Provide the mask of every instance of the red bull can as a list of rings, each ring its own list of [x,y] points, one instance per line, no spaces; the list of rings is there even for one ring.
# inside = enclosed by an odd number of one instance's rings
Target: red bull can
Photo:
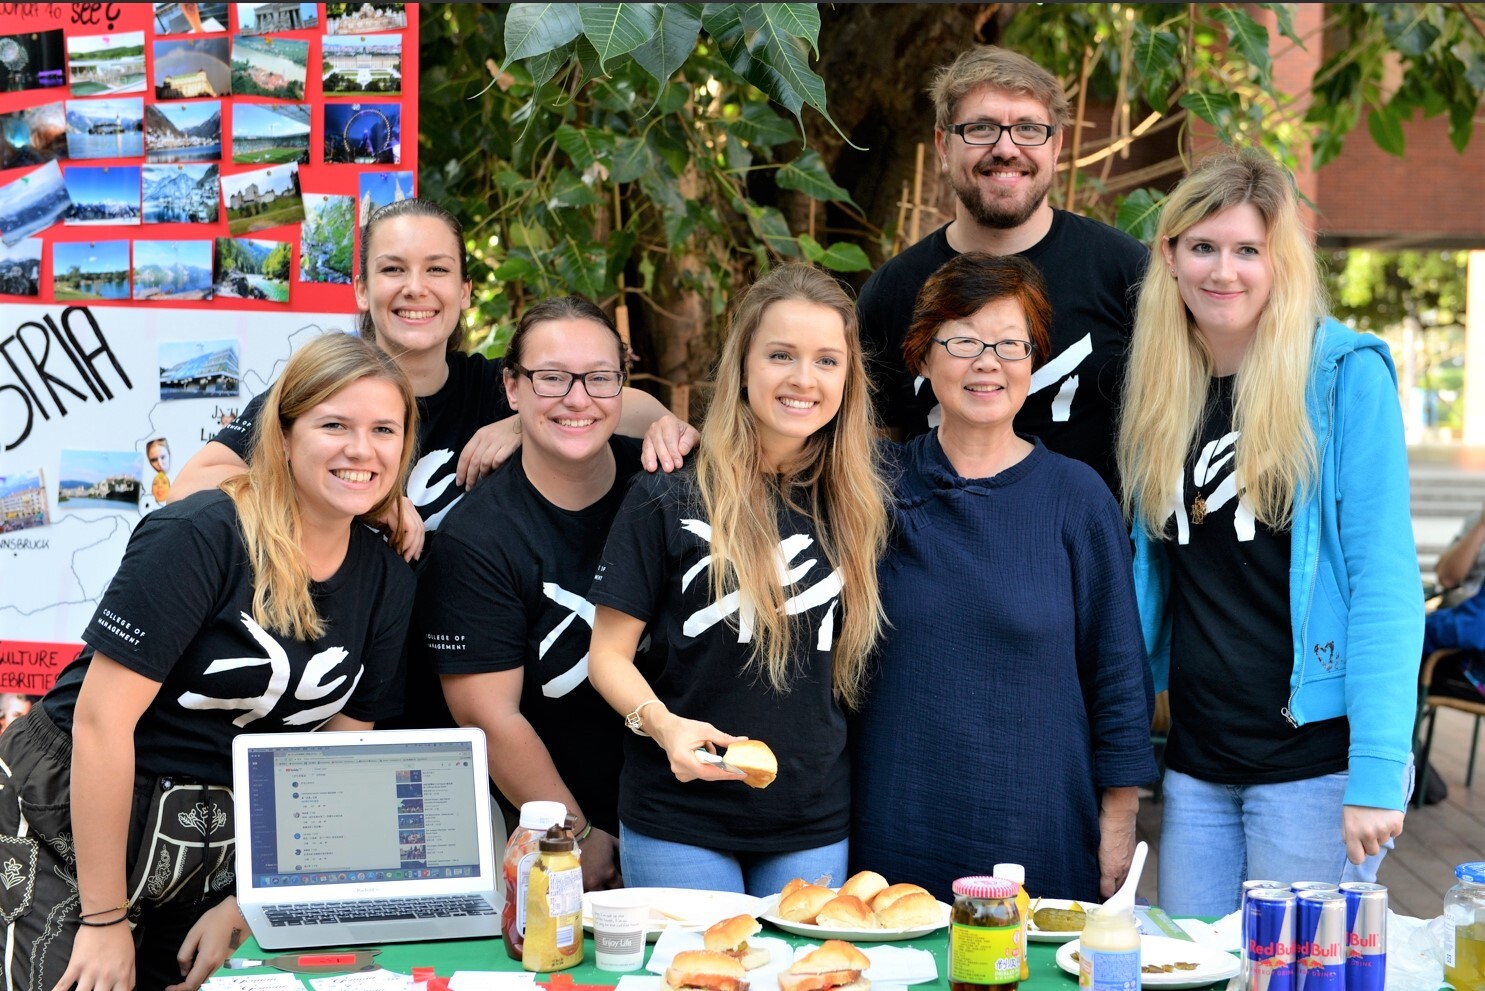
[[[1347,926],[1346,913],[1346,897],[1341,891],[1322,890],[1303,890],[1297,894],[1296,917],[1296,991],[1345,991]]]
[[[1316,881],[1299,881],[1293,883],[1289,886],[1290,890],[1297,894],[1297,895],[1306,891],[1336,891],[1340,890],[1339,884],[1330,882]]]
[[[1383,991],[1385,986],[1388,889],[1380,884],[1361,882],[1346,882],[1339,886],[1346,899],[1347,942],[1346,979],[1348,991]]]
[[[1248,891],[1243,921],[1244,963],[1247,975],[1245,982],[1247,991],[1295,991],[1295,974],[1296,894],[1286,889],[1259,888]]]

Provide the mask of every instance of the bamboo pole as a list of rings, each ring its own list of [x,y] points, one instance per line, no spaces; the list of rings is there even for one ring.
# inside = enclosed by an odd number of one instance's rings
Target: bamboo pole
[[[1069,170],[1064,208],[1070,212],[1075,211],[1075,197],[1076,179],[1078,170],[1076,164],[1080,154],[1083,115],[1085,110],[1091,57],[1092,51],[1086,47],[1083,53],[1076,113],[1073,125],[1073,140],[1071,160],[1074,164]]]
[[[907,218],[907,210],[910,204],[909,197],[909,183],[905,179],[902,184],[901,193],[898,205],[897,223],[894,229],[893,245],[894,249],[893,255],[899,252],[908,245],[897,246],[905,237],[905,226]]]
[[[615,310],[615,326],[618,331],[627,357],[632,352],[626,291],[624,274],[621,268],[617,275],[618,300]],[[613,187],[614,213],[614,222],[613,229],[617,231],[622,229],[621,203],[619,186],[616,182]]]
[[[920,238],[923,206],[922,201],[922,192],[925,152],[925,145],[919,141],[916,150],[913,199],[914,205],[911,226],[911,243],[916,243]]]

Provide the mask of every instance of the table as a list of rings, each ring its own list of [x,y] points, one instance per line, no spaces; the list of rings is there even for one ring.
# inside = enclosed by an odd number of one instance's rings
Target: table
[[[522,965],[506,956],[502,939],[498,938],[384,945],[376,959],[383,968],[406,974],[415,966],[433,966],[440,977],[449,977],[457,970],[520,971]],[[1075,979],[1058,968],[1054,958],[1060,943],[1031,942],[1029,955],[1030,979],[1019,986],[1027,991],[1078,991]],[[941,930],[929,936],[894,944],[928,950],[934,955],[940,976],[938,981],[912,987],[927,989],[947,989],[947,930]],[[574,984],[614,986],[622,975],[598,970],[594,963],[594,950],[591,937],[585,937],[585,963],[560,973],[570,975]],[[277,951],[263,951],[250,939],[235,955],[239,957],[260,959],[277,955]],[[814,942],[778,931],[765,923],[764,935],[780,937],[794,946]],[[237,975],[274,972],[271,968],[244,968],[218,973]],[[537,974],[537,981],[544,983],[549,975]],[[1213,984],[1212,988],[1225,988],[1226,981]],[[633,973],[648,975],[646,970]],[[307,989],[307,979],[301,975]]]

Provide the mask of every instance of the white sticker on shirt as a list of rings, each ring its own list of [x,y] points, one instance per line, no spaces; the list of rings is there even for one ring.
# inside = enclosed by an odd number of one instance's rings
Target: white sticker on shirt
[[[695,637],[733,614],[738,615],[738,643],[750,643],[757,610],[753,603],[743,600],[739,591],[733,591],[688,617],[682,626],[684,635]],[[786,600],[784,606],[785,615],[794,615],[819,606],[829,606],[816,641],[816,649],[829,650],[833,642],[833,624],[835,604],[842,587],[839,570],[835,569],[823,579]],[[777,574],[780,587],[793,588],[818,562],[820,558],[810,557],[796,564],[794,560],[814,546],[814,539],[806,534],[795,534],[781,540],[777,550]],[[703,520],[682,519],[682,528],[706,541],[710,547],[712,532],[710,525]],[[682,590],[686,589],[697,576],[710,565],[709,554],[683,575]]]

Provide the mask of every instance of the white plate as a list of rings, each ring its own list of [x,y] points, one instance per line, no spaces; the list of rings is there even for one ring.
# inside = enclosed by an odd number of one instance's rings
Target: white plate
[[[1033,921],[1028,921],[1027,934],[1028,941],[1055,943],[1064,943],[1079,937],[1081,931],[1044,931],[1038,929]],[[1071,900],[1051,898],[1032,898],[1031,905],[1033,920],[1036,909],[1050,908],[1069,909],[1075,902]],[[1100,903],[1077,901],[1076,903],[1086,910],[1098,907]]]
[[[643,898],[650,906],[650,920],[647,929],[647,940],[651,942],[657,939],[660,931],[669,926],[693,930],[704,930],[719,921],[743,914],[758,916],[764,907],[765,899],[734,892],[672,888],[628,888],[623,891],[629,896]],[[591,893],[584,893],[582,903],[583,925],[588,930],[592,929]]]
[[[941,921],[931,925],[897,929],[839,929],[787,920],[777,914],[777,897],[771,897],[761,918],[780,929],[795,935],[818,940],[837,939],[853,942],[884,942],[910,940],[923,936],[949,925],[951,906],[941,901],[937,902],[941,912]]]
[[[1236,955],[1189,941],[1167,937],[1146,935],[1141,937],[1141,965],[1185,962],[1198,964],[1197,969],[1154,974],[1143,973],[1141,982],[1143,987],[1174,990],[1196,988],[1227,980],[1239,973],[1240,961]],[[1080,949],[1080,940],[1064,943],[1057,951],[1056,962],[1065,972],[1075,975],[1079,974],[1079,963],[1072,955]]]

